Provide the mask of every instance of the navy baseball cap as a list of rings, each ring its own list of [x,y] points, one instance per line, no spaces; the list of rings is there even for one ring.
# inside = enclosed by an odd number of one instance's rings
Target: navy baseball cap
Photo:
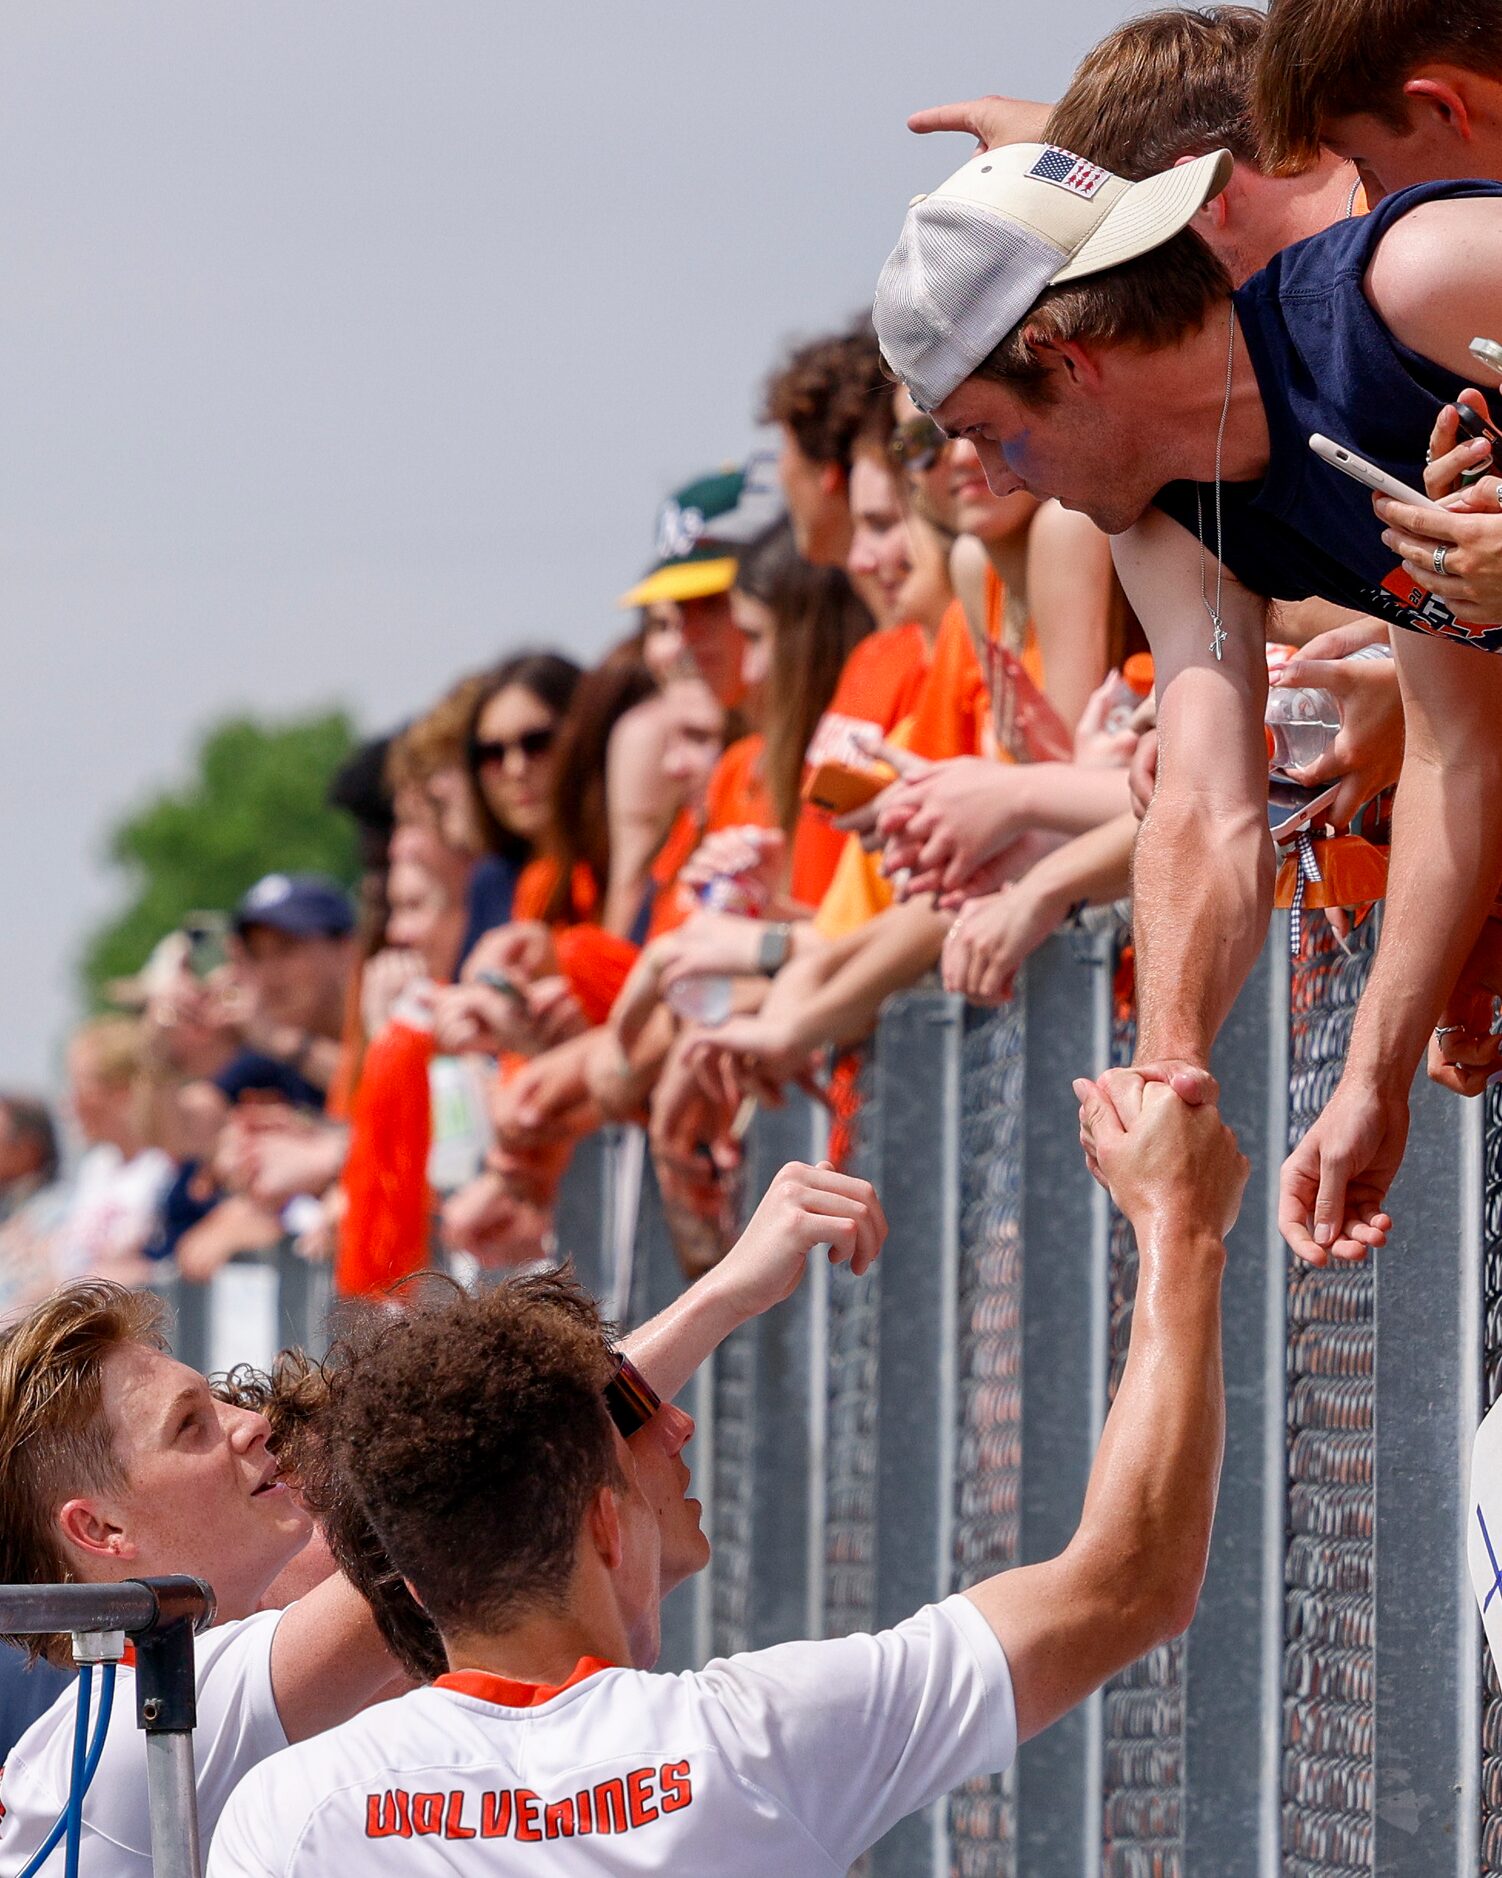
[[[354,913],[350,898],[336,882],[322,875],[273,873],[262,878],[244,896],[233,913],[233,928],[241,937],[250,927],[266,927],[298,937],[343,936],[353,931]]]

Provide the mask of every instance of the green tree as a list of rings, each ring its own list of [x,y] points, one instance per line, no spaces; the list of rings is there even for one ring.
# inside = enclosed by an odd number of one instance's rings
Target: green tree
[[[81,965],[90,1001],[98,1002],[106,981],[138,971],[156,942],[194,909],[230,909],[252,883],[269,871],[319,871],[351,884],[358,870],[355,836],[349,817],[325,803],[329,779],[357,742],[354,726],[342,711],[276,723],[235,716],[208,730],[197,751],[195,775],[185,787],[158,795],[120,821],[107,839],[108,860],[127,875],[130,904],[89,938]]]

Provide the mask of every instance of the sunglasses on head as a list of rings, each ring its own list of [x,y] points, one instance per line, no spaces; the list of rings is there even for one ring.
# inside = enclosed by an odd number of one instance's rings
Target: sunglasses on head
[[[893,462],[905,468],[921,472],[932,467],[950,440],[946,432],[928,416],[920,414],[903,421],[896,426],[888,446],[888,453]]]
[[[613,1423],[624,1439],[629,1439],[649,1422],[661,1407],[661,1400],[624,1352],[616,1351],[614,1357],[616,1366],[613,1374],[603,1387],[603,1394],[607,1411]]]
[[[547,726],[526,731],[512,739],[476,740],[471,746],[472,761],[476,767],[494,764],[503,764],[514,749],[526,760],[535,760],[548,752],[555,739],[555,727]]]

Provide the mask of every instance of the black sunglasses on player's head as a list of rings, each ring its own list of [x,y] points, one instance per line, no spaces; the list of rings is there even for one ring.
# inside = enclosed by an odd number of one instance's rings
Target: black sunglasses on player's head
[[[628,1439],[648,1423],[661,1407],[661,1400],[624,1352],[616,1351],[614,1355],[616,1368],[603,1390],[605,1404],[612,1421],[624,1439]]]

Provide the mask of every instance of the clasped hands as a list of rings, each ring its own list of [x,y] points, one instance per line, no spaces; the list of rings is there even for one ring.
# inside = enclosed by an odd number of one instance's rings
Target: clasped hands
[[[1291,1249],[1308,1264],[1355,1263],[1385,1244],[1393,1222],[1382,1206],[1406,1142],[1407,1106],[1354,1084],[1340,1089],[1282,1167],[1278,1226]],[[1207,1069],[1183,1059],[1163,1059],[1107,1071],[1097,1079],[1079,1078],[1073,1086],[1080,1103],[1080,1139],[1091,1174],[1106,1186],[1109,1172],[1102,1155],[1102,1139],[1132,1125],[1142,1113],[1155,1085],[1166,1085],[1186,1106],[1212,1109],[1219,1103],[1219,1084]]]

